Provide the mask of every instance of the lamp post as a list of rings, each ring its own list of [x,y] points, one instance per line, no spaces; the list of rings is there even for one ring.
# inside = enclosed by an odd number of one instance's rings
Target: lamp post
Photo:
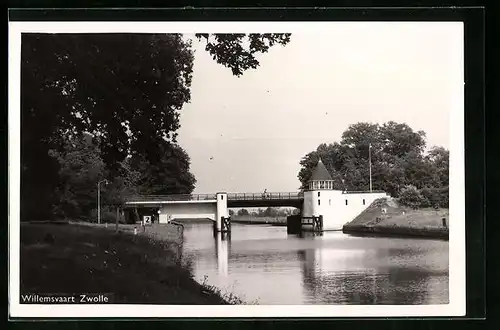
[[[97,201],[97,205],[98,209],[97,214],[97,223],[100,224],[101,213],[100,208],[100,185],[101,183],[108,184],[108,182],[105,178],[104,180],[98,181],[97,186],[98,190]]]
[[[372,192],[372,174],[371,153],[371,149],[372,147],[370,142],[369,147],[369,182],[370,192]]]

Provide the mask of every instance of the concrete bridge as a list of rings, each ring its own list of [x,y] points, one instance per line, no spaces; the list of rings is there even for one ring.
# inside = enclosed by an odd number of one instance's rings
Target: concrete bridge
[[[217,231],[225,231],[224,219],[229,218],[228,208],[271,207],[291,207],[302,208],[304,201],[304,196],[302,192],[282,192],[260,193],[229,193],[222,192],[214,194],[188,194],[166,195],[133,196],[126,199],[124,208],[129,211],[139,208],[143,208],[158,209],[159,223],[166,223],[175,219],[210,219],[216,222],[215,227]]]
[[[337,185],[320,159],[311,175],[306,188],[303,192],[246,193],[231,193],[221,192],[214,194],[199,194],[131,197],[124,203],[128,213],[132,210],[138,215],[138,209],[146,207],[156,210],[159,215],[159,222],[164,223],[177,219],[208,218],[215,222],[214,229],[219,232],[230,231],[230,223],[228,208],[271,207],[295,207],[301,210],[299,218],[289,218],[291,227],[294,222],[302,230],[310,226],[313,231],[334,230],[341,230],[343,225],[353,219],[362,212],[378,198],[389,197],[384,191],[373,191],[370,184],[370,191],[350,191],[335,189]]]

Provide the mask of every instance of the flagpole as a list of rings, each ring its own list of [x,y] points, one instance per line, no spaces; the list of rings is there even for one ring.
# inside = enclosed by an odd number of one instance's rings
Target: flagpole
[[[372,192],[372,171],[371,166],[372,168],[371,163],[371,142],[369,145],[369,180],[370,192]]]

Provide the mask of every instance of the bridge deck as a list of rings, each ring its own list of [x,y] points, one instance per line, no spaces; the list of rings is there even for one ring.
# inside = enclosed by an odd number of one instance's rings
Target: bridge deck
[[[284,206],[301,207],[304,199],[303,192],[275,192],[261,193],[227,193],[227,203],[228,207],[263,207],[270,206],[277,207]],[[164,204],[179,202],[196,203],[216,203],[216,194],[171,194],[169,195],[152,195],[132,196],[126,199],[125,203],[125,207],[147,206],[148,207],[160,207]],[[382,191],[342,191],[343,194],[377,193]]]
[[[241,203],[245,204],[252,203],[263,204],[258,202],[264,202],[263,205],[275,202],[279,204],[290,202],[301,202],[303,199],[303,193],[299,192],[273,192],[271,193],[228,193],[227,196],[228,206]],[[184,202],[197,201],[216,202],[216,194],[172,194],[170,195],[154,195],[132,196],[125,199],[125,204],[130,206],[137,205],[148,205],[155,207],[162,203],[175,202]]]

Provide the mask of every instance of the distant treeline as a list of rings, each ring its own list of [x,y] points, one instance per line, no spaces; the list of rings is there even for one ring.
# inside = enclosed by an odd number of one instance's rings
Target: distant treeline
[[[332,176],[335,189],[357,191],[369,191],[370,163],[371,158],[372,182],[372,189],[385,191],[393,197],[400,199],[400,203],[416,208],[421,207],[448,207],[449,165],[449,151],[442,147],[435,146],[426,151],[425,132],[421,131],[416,132],[406,124],[390,121],[382,125],[363,122],[351,125],[343,134],[340,142],[319,145],[316,150],[308,153],[300,161],[301,168],[298,174],[302,189],[307,188],[307,183],[317,162],[320,157]]]
[[[230,215],[233,216],[235,215],[240,216],[266,217],[284,217],[297,214],[299,213],[299,210],[297,209],[281,208],[269,207],[264,209],[260,208],[255,211],[249,211],[246,209],[240,209],[234,213],[234,210],[229,210]]]

